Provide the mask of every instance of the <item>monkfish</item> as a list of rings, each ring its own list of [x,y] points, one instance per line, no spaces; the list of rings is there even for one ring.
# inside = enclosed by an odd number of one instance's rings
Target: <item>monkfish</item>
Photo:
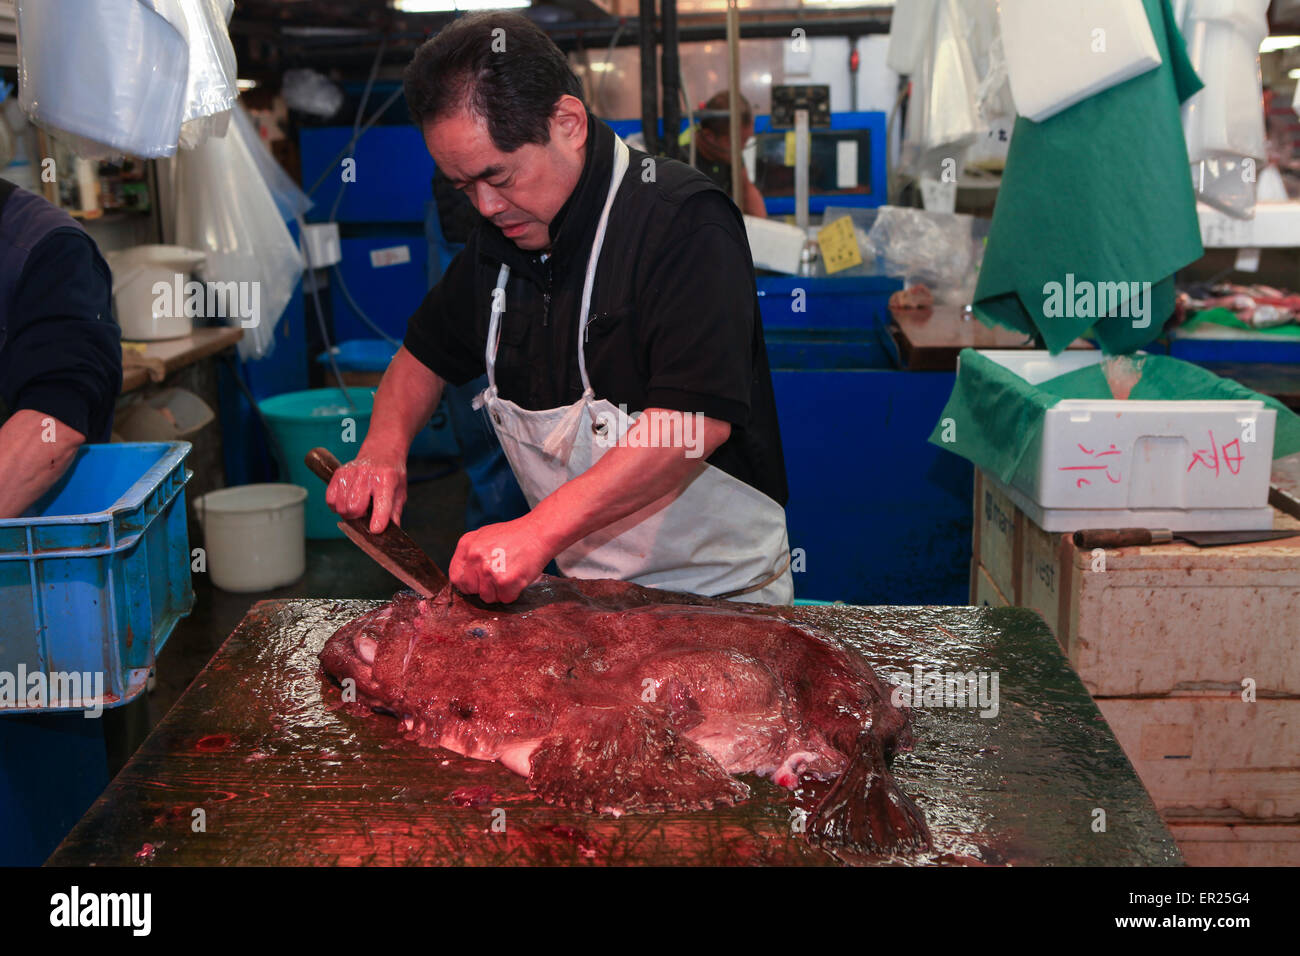
[[[805,820],[804,833],[815,843],[856,854],[907,852],[931,845],[924,817],[891,777],[886,760],[914,744],[907,712],[891,703],[890,690],[867,664],[816,629],[782,619],[772,608],[674,593],[617,581],[542,578],[509,606],[489,605],[450,591],[426,601],[410,591],[342,626],[319,654],[326,674],[354,691],[357,702],[398,718],[407,736],[473,759],[499,761],[547,803],[595,813],[621,814],[714,808],[736,804],[750,796],[750,787],[736,775],[756,774],[793,790],[806,775],[832,784]]]

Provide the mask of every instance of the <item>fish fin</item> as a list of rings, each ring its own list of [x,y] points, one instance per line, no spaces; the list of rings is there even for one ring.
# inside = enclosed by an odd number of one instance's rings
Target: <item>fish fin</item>
[[[531,754],[529,786],[547,802],[594,812],[641,812],[680,809],[705,809],[721,805],[732,805],[749,797],[749,787],[729,775],[702,747],[676,731],[656,713],[645,707],[627,708],[574,707]]]
[[[887,769],[883,748],[878,738],[869,732],[860,736],[853,757],[807,820],[807,833],[811,841],[837,853],[876,855],[923,850],[931,847],[932,839],[922,813],[901,789]]]

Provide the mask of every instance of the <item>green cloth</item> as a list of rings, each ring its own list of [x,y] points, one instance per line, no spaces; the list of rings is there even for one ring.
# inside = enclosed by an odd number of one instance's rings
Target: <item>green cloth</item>
[[[963,349],[954,389],[928,441],[969,460],[1004,483],[1010,483],[1028,451],[1040,444],[1046,410],[1064,399],[1114,399],[1100,364],[1091,365],[1033,385],[975,350]],[[1141,363],[1141,376],[1130,393],[1129,400],[1259,400],[1277,412],[1273,454],[1274,459],[1300,452],[1300,417],[1278,401],[1188,362],[1164,356],[1136,356],[1133,361]]]
[[[1284,338],[1300,338],[1300,326],[1294,323],[1262,329],[1257,329],[1240,319],[1230,310],[1223,308],[1218,308],[1199,312],[1182,326],[1188,329],[1207,324],[1213,324],[1225,327],[1257,332]]]
[[[1157,337],[1174,309],[1174,272],[1203,255],[1189,163],[1180,116],[1180,104],[1203,86],[1188,58],[1168,0],[1143,0],[1163,64],[1159,67],[1095,95],[1042,122],[1017,118],[972,309],[981,319],[1036,336],[1055,355],[1095,324],[1097,342],[1109,353],[1133,352]],[[1048,283],[1067,284],[1067,276],[1096,290],[1105,287],[1108,309],[1083,300],[1065,315],[1049,300]],[[1125,296],[1103,283],[1122,283],[1125,291],[1151,283],[1145,328],[1136,328]]]

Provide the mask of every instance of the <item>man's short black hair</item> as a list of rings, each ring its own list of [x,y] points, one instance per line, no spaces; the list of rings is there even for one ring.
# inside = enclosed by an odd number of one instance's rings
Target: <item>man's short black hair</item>
[[[565,93],[583,100],[582,86],[563,53],[537,25],[522,15],[505,12],[487,12],[461,16],[419,47],[404,74],[405,97],[413,120],[422,130],[425,123],[464,111],[483,118],[496,149],[509,153],[528,143],[545,144],[550,140],[549,121],[557,102]]]

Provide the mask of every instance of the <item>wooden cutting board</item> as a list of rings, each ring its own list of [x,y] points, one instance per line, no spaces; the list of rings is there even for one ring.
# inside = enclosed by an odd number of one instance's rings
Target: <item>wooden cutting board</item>
[[[548,807],[528,793],[524,781],[499,766],[417,746],[397,736],[393,718],[350,712],[320,673],[316,653],[339,625],[376,605],[368,601],[289,600],[259,602],[48,862],[55,865],[658,864],[827,864],[836,862],[792,831],[791,795],[768,782],[749,777],[755,796],[741,806],[708,812],[600,817]],[[999,674],[999,713],[987,719],[970,709],[921,708],[913,712],[918,747],[894,760],[896,778],[922,809],[936,838],[936,852],[909,863],[1141,865],[1182,863],[1178,850],[1112,733],[1037,614],[1017,608],[871,608],[841,606],[787,609],[784,616],[822,626],[865,657],[886,680],[916,664],[949,672],[981,670]],[[1093,831],[1098,808],[1105,811],[1106,832]]]

